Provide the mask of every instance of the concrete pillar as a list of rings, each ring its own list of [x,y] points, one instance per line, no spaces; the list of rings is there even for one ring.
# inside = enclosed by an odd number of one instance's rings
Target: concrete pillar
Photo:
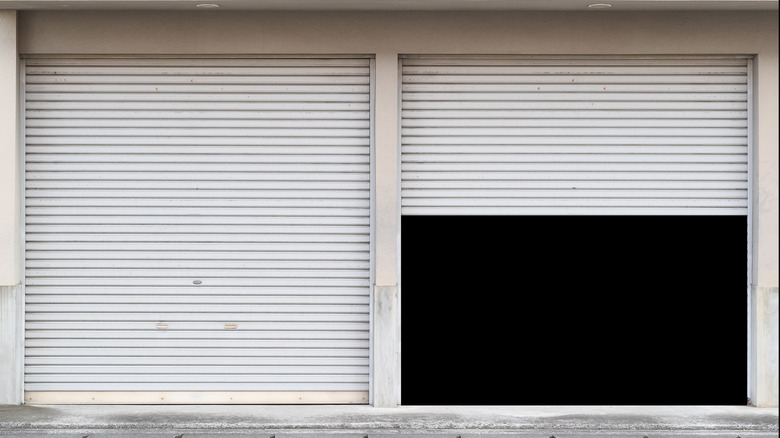
[[[754,118],[753,199],[752,274],[750,309],[751,322],[749,395],[752,405],[760,407],[779,407],[778,386],[778,346],[780,342],[778,335],[778,268],[780,252],[778,234],[779,193],[778,176],[778,55],[777,20],[774,24],[774,38],[765,38],[755,61]]]
[[[18,117],[18,68],[16,11],[0,11],[0,404],[22,404],[23,334],[23,295],[21,283],[22,262],[20,181],[18,132],[19,128]]]
[[[398,54],[394,52],[376,54],[375,117],[375,203],[376,224],[375,257],[376,263],[373,305],[373,375],[372,404],[377,407],[394,407],[400,404],[400,306],[398,284],[399,221],[400,217],[399,161]]]

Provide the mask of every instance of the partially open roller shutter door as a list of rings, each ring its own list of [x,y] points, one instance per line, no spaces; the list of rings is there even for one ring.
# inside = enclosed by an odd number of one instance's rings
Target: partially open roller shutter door
[[[748,202],[748,89],[747,60],[736,58],[696,59],[626,58],[555,59],[410,57],[403,60],[402,109],[402,211],[404,215],[580,215],[746,215]]]

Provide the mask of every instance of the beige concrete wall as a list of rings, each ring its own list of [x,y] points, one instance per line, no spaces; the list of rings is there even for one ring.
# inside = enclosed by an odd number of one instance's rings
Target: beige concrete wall
[[[19,183],[19,148],[17,140],[18,122],[18,85],[17,78],[18,74],[16,44],[16,11],[0,11],[0,103],[0,164],[0,286],[11,286],[19,284],[21,280],[21,257]]]
[[[764,46],[757,56],[756,67],[755,112],[755,130],[757,143],[754,149],[754,226],[753,243],[754,249],[753,284],[760,287],[777,287],[778,283],[778,128],[778,41],[775,37],[773,42]],[[777,37],[777,27],[774,27],[774,36]]]
[[[635,13],[595,10],[579,12],[303,12],[148,11],[19,11],[18,52],[27,55],[71,54],[132,55],[376,54],[375,156],[376,160],[376,285],[374,301],[374,322],[382,329],[374,331],[374,394],[376,406],[392,406],[400,401],[398,373],[399,250],[398,99],[397,54],[682,55],[744,54],[756,55],[754,139],[752,288],[778,288],[778,14],[769,12],[647,12]],[[5,246],[17,236],[19,224],[12,218],[19,174],[10,163],[12,135],[4,129],[0,130],[0,153],[3,157],[0,192],[0,238]],[[758,404],[777,406],[777,391],[756,391],[755,387],[767,383],[766,371],[755,369],[751,393]],[[20,260],[19,253],[3,251],[0,255],[0,281],[12,282]],[[5,80],[0,89],[2,124],[13,118],[14,107],[5,104],[16,94]],[[0,75],[11,74],[6,64],[12,51],[7,46],[0,51],[3,60]],[[767,362],[765,349],[752,354]],[[753,308],[753,315],[765,315],[764,309]]]
[[[772,43],[764,37],[777,27],[777,14],[765,12],[689,12],[667,13],[658,12],[626,13],[610,11],[589,11],[573,13],[533,12],[421,12],[347,13],[325,12],[294,13],[290,12],[249,12],[245,13],[210,11],[178,12],[56,12],[20,12],[20,53],[73,53],[76,47],[79,53],[156,53],[160,54],[191,53],[372,53],[393,51],[404,53],[649,54],[754,53]]]

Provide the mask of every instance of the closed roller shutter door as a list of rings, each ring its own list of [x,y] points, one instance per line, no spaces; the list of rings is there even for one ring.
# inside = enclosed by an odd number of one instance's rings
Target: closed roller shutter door
[[[428,57],[403,59],[402,110],[402,211],[404,215],[529,215],[540,214],[649,215],[747,215],[748,195],[748,68],[746,59],[636,59],[603,59],[505,59]]]
[[[25,386],[27,402],[218,403],[241,402],[368,402],[369,366],[370,217],[370,59],[294,59],[30,59],[26,61],[26,347]]]

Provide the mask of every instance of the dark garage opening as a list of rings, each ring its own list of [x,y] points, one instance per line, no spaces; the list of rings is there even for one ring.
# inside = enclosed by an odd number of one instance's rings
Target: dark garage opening
[[[747,376],[747,218],[742,216],[403,216],[402,221],[401,285],[402,321],[402,405],[745,405]]]

